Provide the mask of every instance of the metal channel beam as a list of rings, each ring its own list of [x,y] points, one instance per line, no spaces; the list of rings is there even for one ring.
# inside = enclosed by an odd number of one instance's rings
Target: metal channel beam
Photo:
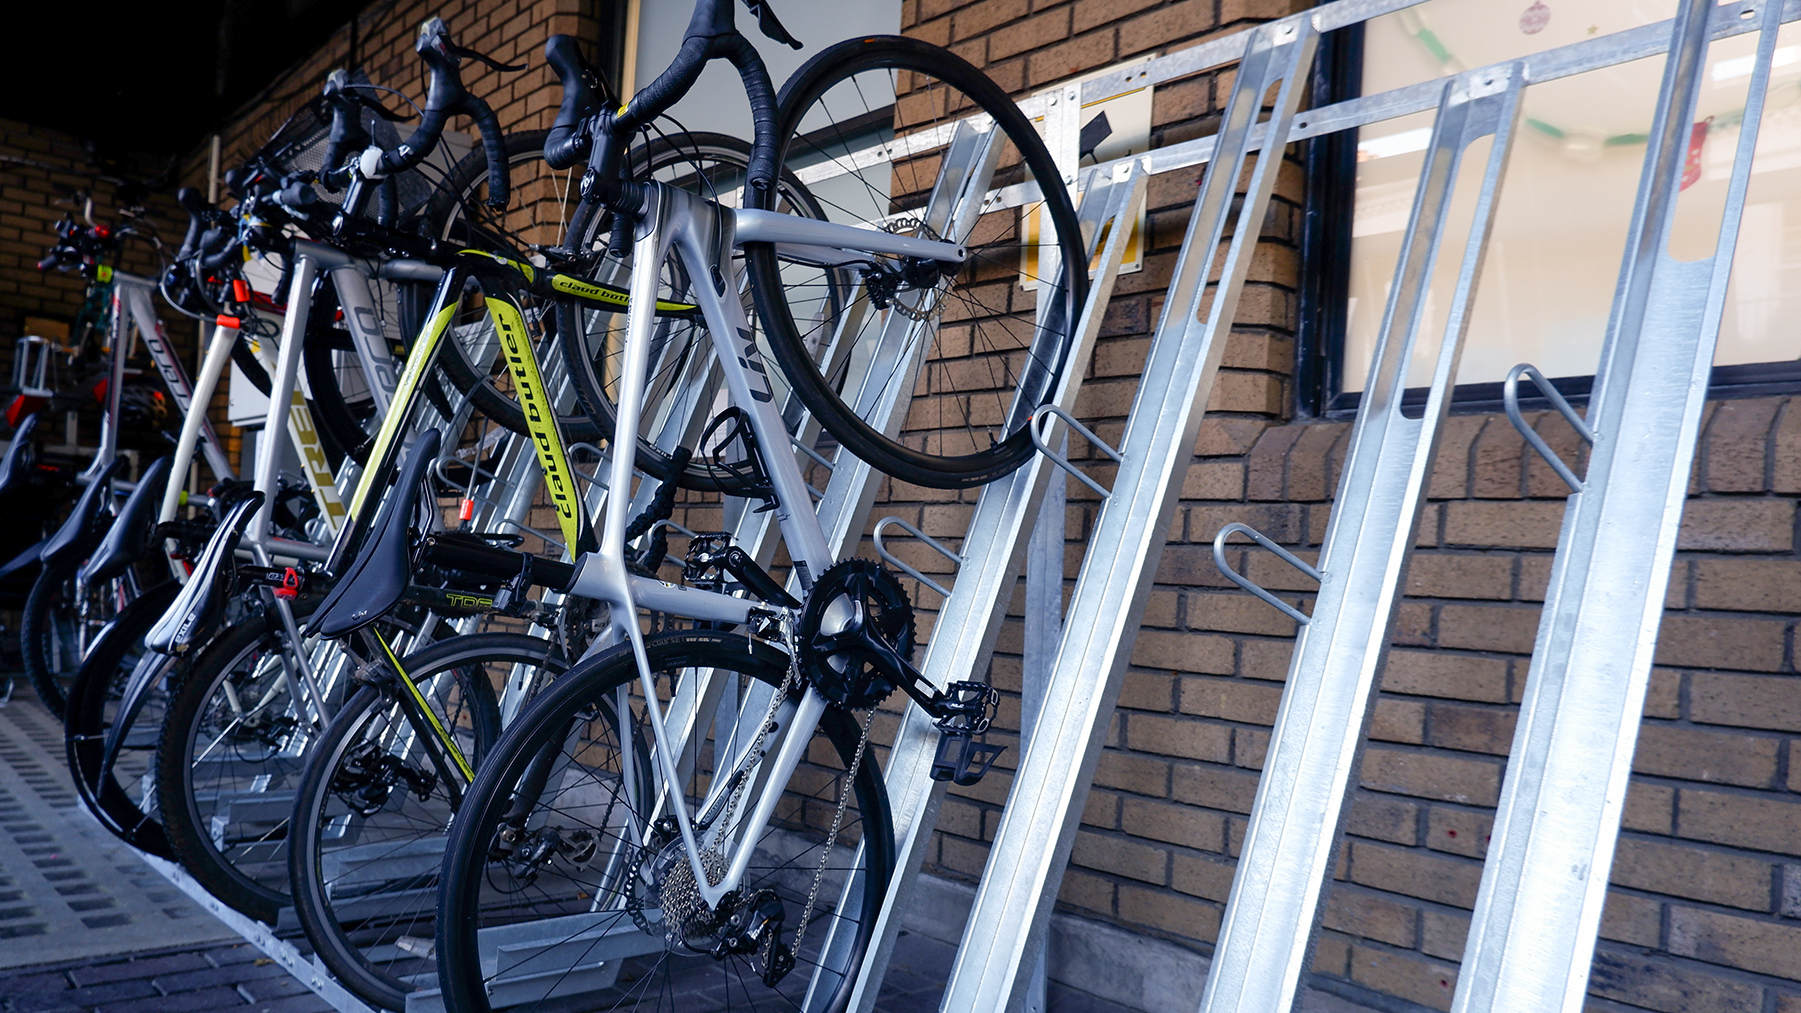
[[[921,669],[937,686],[980,677],[992,651],[1024,559],[1026,544],[1054,466],[1040,454],[1012,473],[983,488],[963,544],[964,553],[956,584],[939,609]],[[930,717],[916,706],[906,707],[888,763],[887,778],[896,843],[895,870],[848,1008],[861,1013],[873,1011],[903,918],[910,907],[925,848],[928,844],[947,783],[930,779],[930,773],[940,736]],[[1091,245],[1105,231],[1108,239],[1074,334],[1068,366],[1050,403],[1065,410],[1073,408],[1124,255],[1132,221],[1146,197],[1146,175],[1130,165],[1120,179],[1093,173],[1078,216]]]
[[[1442,96],[1377,346],[1319,563],[1321,585],[1310,620],[1304,615],[1243,848],[1200,1008],[1206,1012],[1291,1009],[1310,953],[1321,889],[1333,866],[1345,792],[1358,763],[1375,683],[1390,639],[1397,590],[1402,584],[1460,354],[1517,117],[1524,66],[1467,72],[1439,84]],[[1443,331],[1424,335],[1427,294],[1437,266],[1465,153],[1477,140],[1493,136]],[[1410,419],[1401,409],[1409,362],[1439,342],[1434,374],[1423,416]]]
[[[943,1010],[1018,1010],[1023,1001],[1028,956],[1043,938],[1151,583],[1200,422],[1223,352],[1280,163],[1280,157],[1258,157],[1241,204],[1233,198],[1251,151],[1254,129],[1267,92],[1279,85],[1268,133],[1286,139],[1316,41],[1310,15],[1298,15],[1258,27],[1251,32],[1220,130],[1220,153],[1206,172],[1124,438],[1115,490],[1102,507],[1090,544],[1098,547],[1084,561],[1043,706],[1012,789],[942,1004]],[[1217,287],[1203,317],[1200,313],[1210,269],[1230,224],[1231,237]]]
[[[1782,11],[1778,0],[1715,4],[1715,0],[1684,0],[1676,22],[1621,275],[1587,418],[1594,443],[1586,478],[1566,510],[1502,794],[1452,1008],[1457,1012],[1582,1009],[1697,438]],[[1695,106],[1703,80],[1710,15],[1757,20],[1761,33],[1714,255],[1698,261],[1678,262],[1668,252]]]

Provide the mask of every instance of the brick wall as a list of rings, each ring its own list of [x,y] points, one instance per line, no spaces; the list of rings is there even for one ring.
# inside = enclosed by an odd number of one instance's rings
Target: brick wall
[[[373,83],[401,91],[422,105],[425,91],[424,63],[413,49],[419,25],[432,16],[443,17],[456,43],[509,64],[530,64],[524,72],[500,73],[475,60],[464,60],[461,77],[471,93],[490,103],[504,132],[549,127],[561,92],[541,53],[544,43],[552,34],[570,34],[585,39],[597,38],[599,0],[456,0],[444,4],[421,0],[394,0],[373,6],[356,18],[356,61]],[[347,23],[329,41],[279,77],[235,115],[220,132],[224,166],[229,168],[259,148],[295,109],[318,95],[328,72],[345,67],[351,58],[352,30]],[[207,152],[198,149],[184,163],[184,179],[204,180]],[[385,96],[388,107],[412,115],[412,110],[394,96]],[[455,117],[451,129],[471,130],[467,118]],[[413,124],[399,124],[403,135]]]
[[[1801,720],[1792,638],[1801,589],[1794,500],[1801,491],[1801,406],[1780,398],[1711,403],[1677,560],[1591,984],[1592,1009],[1801,1010],[1801,777],[1790,773],[1788,749]],[[1348,424],[1290,421],[1300,174],[1290,151],[1225,358],[1059,898],[1059,907],[1208,952],[1216,936],[1294,642],[1295,624],[1221,578],[1209,545],[1223,524],[1244,520],[1310,560],[1316,558],[1342,465]],[[1449,1008],[1564,506],[1562,485],[1500,415],[1453,417],[1441,447],[1341,853],[1314,965],[1316,984],[1387,1009]],[[1280,2],[906,1],[904,31],[957,49],[1017,94],[1154,49],[1166,50],[1290,10]],[[1195,171],[1152,178],[1150,251],[1143,274],[1122,277],[1077,414],[1117,438],[1189,213]],[[934,873],[968,879],[980,876],[1011,778],[999,769],[979,786],[951,792],[928,861]],[[1208,133],[1231,80],[1229,69],[1157,88],[1155,144]],[[929,506],[913,491],[893,487],[877,510],[909,516],[936,537],[960,536],[968,507]],[[1266,552],[1238,549],[1234,565],[1303,606],[1312,584]],[[1009,695],[999,724],[1017,728],[1021,623],[1005,630],[992,677]],[[1073,579],[1099,504],[1071,482],[1066,577]],[[1571,460],[1579,442],[1559,418],[1538,416],[1533,424]],[[922,551],[924,570],[945,567]]]
[[[123,166],[99,164],[78,138],[51,129],[0,119],[0,385],[10,384],[15,340],[26,333],[26,318],[45,318],[70,323],[81,309],[85,282],[74,271],[39,271],[36,265],[53,241],[55,224],[68,212],[80,218],[82,209],[69,192],[83,189],[94,196],[94,221],[116,227],[119,221],[113,181],[121,172],[141,178],[155,175],[161,167],[151,164]],[[186,219],[169,195],[158,195],[150,199],[146,224],[160,232],[165,241],[178,245]],[[115,266],[151,278],[159,272],[155,248],[145,240],[128,239]],[[191,361],[194,329],[175,324],[173,314],[165,314],[171,336]],[[90,430],[83,438],[91,444],[96,434]]]

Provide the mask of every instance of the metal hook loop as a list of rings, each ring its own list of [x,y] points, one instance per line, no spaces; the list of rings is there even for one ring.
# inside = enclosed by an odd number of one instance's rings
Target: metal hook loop
[[[1310,617],[1236,571],[1225,559],[1224,550],[1231,534],[1242,532],[1292,566],[1316,581],[1323,580],[1323,573],[1247,524],[1234,522],[1225,526],[1217,533],[1213,543],[1213,555],[1217,568],[1231,581],[1286,614],[1302,625],[1310,624]]]

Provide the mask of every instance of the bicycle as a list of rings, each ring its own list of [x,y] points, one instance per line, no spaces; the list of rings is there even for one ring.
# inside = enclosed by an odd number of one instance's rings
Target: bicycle
[[[834,560],[809,504],[771,389],[733,286],[716,272],[731,261],[734,236],[751,250],[749,279],[761,312],[792,312],[779,265],[812,265],[829,297],[857,277],[858,299],[883,311],[870,330],[887,345],[861,357],[875,387],[897,397],[914,393],[907,360],[916,364],[968,257],[967,247],[936,237],[974,231],[1004,134],[1039,161],[1035,135],[1007,108],[990,110],[999,131],[971,124],[944,131],[955,142],[907,235],[726,208],[691,194],[619,178],[622,139],[677,99],[714,55],[737,63],[758,118],[748,186],[767,192],[775,177],[773,130],[807,124],[803,109],[862,66],[957,67],[952,56],[889,40],[859,40],[821,53],[784,92],[779,111],[753,48],[733,28],[729,2],[701,0],[678,61],[622,111],[605,110],[579,124],[560,116],[546,154],[577,155],[584,130],[591,150],[583,196],[636,223],[628,320],[615,397],[615,446],[631,446],[638,432],[662,265],[671,250],[687,276],[714,280],[692,288],[757,467],[758,485],[783,530],[804,602],[753,571],[727,573],[703,543],[686,587],[633,573],[627,565],[623,496],[609,498],[596,551],[583,554],[568,578],[537,581],[608,605],[612,646],[579,662],[504,729],[456,814],[445,851],[437,926],[438,981],[448,1010],[464,1013],[604,988],[614,1004],[663,1003],[723,970],[731,995],[776,990],[786,1002],[840,1009],[847,1000],[891,870],[892,842],[877,767],[867,752],[868,722],[852,718],[899,687],[935,716],[950,739],[984,728],[994,697],[981,685],[933,688],[911,667],[912,619],[904,589],[878,565]],[[875,466],[932,467],[962,483],[1005,467],[1010,436],[974,453],[898,453],[891,433],[869,444]],[[1022,372],[1005,375],[1013,410],[1031,399],[1032,385],[1065,366],[1050,327],[1027,342]],[[1074,227],[1060,221],[1061,283],[1046,278],[1039,295],[1068,321],[1084,258]],[[707,627],[648,634],[639,628],[638,608]],[[821,377],[808,406],[823,416],[842,391],[830,378],[851,368]],[[629,490],[633,455],[614,454],[608,486]],[[356,621],[327,600],[314,623],[349,631]],[[533,583],[534,564],[513,558],[490,569]],[[654,790],[641,791],[633,770],[647,756]],[[783,366],[820,368],[791,346]],[[766,2],[760,5],[765,34],[782,37]],[[726,693],[749,697],[744,707],[712,706]],[[756,598],[723,593],[733,583],[756,588]],[[809,937],[805,929],[817,913],[830,925]],[[1068,198],[1052,186],[1046,198],[1066,210]],[[895,146],[919,151],[904,131]],[[812,973],[789,977],[804,960]]]

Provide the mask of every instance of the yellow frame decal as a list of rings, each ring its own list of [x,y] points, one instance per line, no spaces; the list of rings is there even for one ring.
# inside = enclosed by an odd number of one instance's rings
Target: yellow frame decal
[[[399,680],[413,698],[431,726],[434,733],[446,748],[466,782],[473,782],[472,767],[409,675],[405,671],[392,649],[378,631],[370,627],[369,632],[381,646],[393,668],[399,676]]]
[[[509,296],[489,293],[487,307],[514,382],[515,393],[531,433],[543,476],[544,488],[558,514],[559,525],[571,553],[580,552],[585,519],[582,503],[557,425],[554,407],[544,386],[535,353],[522,312]]]

